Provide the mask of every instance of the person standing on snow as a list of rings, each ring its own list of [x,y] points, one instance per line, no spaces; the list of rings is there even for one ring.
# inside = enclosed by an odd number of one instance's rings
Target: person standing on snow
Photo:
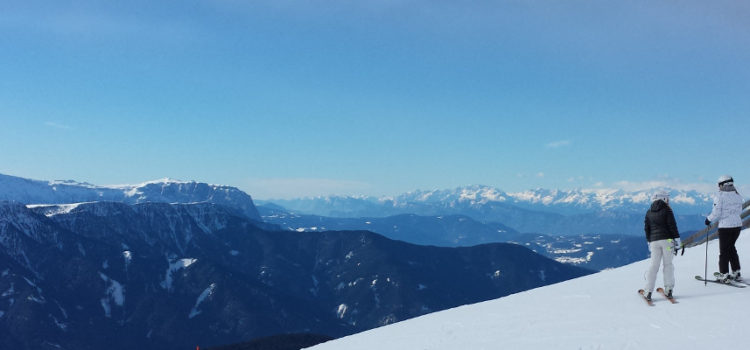
[[[669,205],[669,193],[661,191],[653,195],[653,201],[650,208],[645,215],[644,226],[645,233],[648,244],[651,257],[651,264],[648,272],[646,285],[644,294],[647,300],[651,300],[651,296],[654,289],[656,278],[660,267],[660,263],[663,263],[663,270],[664,286],[667,297],[671,298],[675,283],[673,259],[677,252],[680,246],[680,238],[673,212]]]
[[[729,280],[741,280],[739,257],[735,245],[735,243],[739,236],[742,226],[742,221],[741,217],[743,200],[742,196],[738,193],[734,186],[732,177],[728,175],[722,175],[718,180],[719,191],[714,198],[712,211],[706,219],[705,224],[710,225],[712,221],[718,220],[718,232],[720,248],[719,261],[719,271],[721,274],[720,280],[724,282],[729,282]],[[729,271],[730,264],[732,269],[731,274]]]

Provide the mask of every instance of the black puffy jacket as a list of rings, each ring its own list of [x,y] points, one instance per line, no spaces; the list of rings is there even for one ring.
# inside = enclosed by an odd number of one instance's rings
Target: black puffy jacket
[[[680,238],[673,212],[669,206],[662,200],[655,200],[652,204],[645,217],[645,228],[644,226],[647,241],[649,242],[673,238]]]

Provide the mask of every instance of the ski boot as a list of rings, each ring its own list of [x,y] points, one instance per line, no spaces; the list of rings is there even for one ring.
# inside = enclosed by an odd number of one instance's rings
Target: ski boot
[[[730,276],[730,279],[740,282],[742,281],[742,279],[741,275],[740,270],[735,270],[737,271],[733,271]]]

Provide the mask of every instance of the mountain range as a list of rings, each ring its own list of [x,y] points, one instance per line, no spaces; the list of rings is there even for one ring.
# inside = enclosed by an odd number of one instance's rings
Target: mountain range
[[[496,243],[460,248],[421,246],[392,240],[368,231],[333,231],[317,232],[273,231],[256,226],[254,221],[225,206],[205,202],[192,204],[96,202],[55,205],[26,205],[16,202],[1,202],[0,207],[0,349],[173,349],[226,344],[283,333],[312,333],[338,337],[455,306],[487,300],[588,274],[592,271],[556,262],[515,244]]]
[[[498,242],[518,243],[555,260],[596,270],[615,267],[640,259],[647,255],[641,243],[643,206],[650,201],[648,192],[600,191],[560,191],[538,190],[510,194],[488,186],[471,186],[448,190],[411,192],[392,198],[356,197],[327,197],[282,201],[282,204],[317,212],[356,216],[342,217],[301,214],[265,200],[260,213],[249,195],[233,187],[164,179],[136,185],[102,186],[72,181],[43,181],[0,175],[0,199],[20,201],[26,203],[73,203],[54,210],[68,210],[82,201],[112,200],[130,204],[152,202],[179,203],[215,203],[248,217],[258,226],[271,230],[284,229],[309,232],[331,230],[369,230],[393,239],[417,244],[453,247]],[[684,212],[690,212],[707,205],[708,196],[695,192],[673,191],[672,204]],[[699,215],[681,215],[678,211],[677,220],[681,231],[688,232],[685,228],[701,228],[703,218]],[[378,216],[400,211],[404,213],[387,216]],[[361,218],[355,214],[368,214]]]
[[[491,203],[503,203],[525,209],[570,215],[609,210],[641,213],[648,209],[653,194],[658,190],[665,190],[671,194],[670,204],[675,210],[687,214],[699,214],[711,208],[712,200],[710,195],[696,191],[690,191],[670,189],[654,189],[629,192],[615,189],[563,190],[538,189],[519,192],[506,192],[490,186],[474,185],[450,189],[425,191],[419,190],[395,196],[374,197],[370,196],[333,196],[270,200],[261,202],[273,202],[286,208],[328,216],[355,217],[362,213],[380,209],[385,215],[369,215],[373,216],[385,216],[400,213],[407,209],[414,214],[439,208],[468,207],[478,208]]]
[[[273,335],[293,333],[305,341],[343,336],[461,305],[496,298],[622,265],[643,257],[642,221],[649,193],[552,191],[540,190],[511,194],[481,185],[447,191],[418,191],[391,198],[353,197],[329,197],[269,202],[257,207],[251,196],[234,187],[164,179],[136,185],[101,186],[73,181],[39,181],[0,174],[0,348],[39,349],[153,349],[215,346],[265,337],[271,344],[280,341]],[[701,194],[672,191],[673,203],[681,230],[702,219],[697,208],[710,207],[709,197]]]
[[[463,215],[485,223],[490,222],[501,223],[519,232],[568,235],[585,234],[620,234],[641,235],[643,231],[643,216],[651,202],[651,195],[655,190],[648,191],[628,192],[620,190],[547,190],[541,189],[515,193],[508,193],[488,186],[468,186],[449,190],[419,191],[406,193],[395,197],[337,196],[257,201],[261,205],[277,205],[289,211],[300,214],[345,218],[372,217],[384,217],[405,214],[412,214],[428,216],[451,215]],[[670,203],[675,213],[680,230],[699,230],[703,225],[704,213],[709,212],[712,205],[711,196],[694,191],[669,190],[671,197]]]
[[[286,211],[299,214],[341,218],[384,217],[406,214],[426,216],[463,215],[483,223],[499,223],[522,233],[537,233],[555,235],[602,234],[625,234],[640,235],[642,231],[642,216],[648,208],[653,190],[630,192],[619,190],[547,190],[541,189],[511,193],[487,186],[467,186],[449,190],[415,191],[393,197],[339,196],[257,201],[267,207],[278,206]],[[235,187],[165,179],[134,185],[102,186],[68,180],[40,181],[0,174],[0,199],[30,204],[54,204],[99,201],[113,201],[131,204],[150,202],[183,203],[209,202],[235,209],[252,220],[263,221],[251,196]],[[689,231],[702,229],[704,215],[711,209],[712,196],[694,191],[669,190],[672,196],[670,203],[675,212],[679,229]]]
[[[276,225],[281,228],[298,232],[319,232],[331,230],[366,230],[381,234],[389,238],[417,244],[450,247],[470,246],[494,242],[503,242],[519,244],[559,262],[570,264],[594,270],[599,270],[621,266],[648,257],[648,250],[642,235],[604,234],[553,235],[522,233],[502,224],[489,222],[483,223],[462,215],[423,216],[412,214],[404,214],[386,217],[340,218],[289,213],[278,207],[260,205],[258,209],[264,221]]]

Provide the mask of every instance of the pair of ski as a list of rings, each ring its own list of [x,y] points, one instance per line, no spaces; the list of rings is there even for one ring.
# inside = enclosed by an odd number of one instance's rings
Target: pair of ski
[[[674,304],[678,303],[674,297],[670,297],[666,295],[665,290],[660,287],[656,289],[656,291],[673,304]],[[646,298],[646,294],[645,290],[641,289],[637,291],[643,298],[646,303],[650,306],[655,306],[653,299],[650,300]]]
[[[705,279],[701,276],[695,276],[696,279],[700,281],[709,282],[724,285],[740,288],[744,288],[748,286],[749,284],[745,282],[737,281],[733,280],[723,281],[719,279],[722,275],[718,272],[714,273],[715,280],[711,280]]]
[[[724,281],[720,280],[722,274],[716,271],[713,276],[717,279],[712,280],[710,279],[705,279],[701,276],[697,275],[695,277],[696,280],[701,281],[740,288],[745,288],[750,285],[749,283],[742,281],[738,281],[732,280]],[[667,299],[673,304],[677,303],[674,297],[671,298],[667,297],[663,288],[660,287],[655,290]],[[654,306],[653,300],[646,299],[645,290],[641,289],[637,291],[643,298],[649,306]]]

